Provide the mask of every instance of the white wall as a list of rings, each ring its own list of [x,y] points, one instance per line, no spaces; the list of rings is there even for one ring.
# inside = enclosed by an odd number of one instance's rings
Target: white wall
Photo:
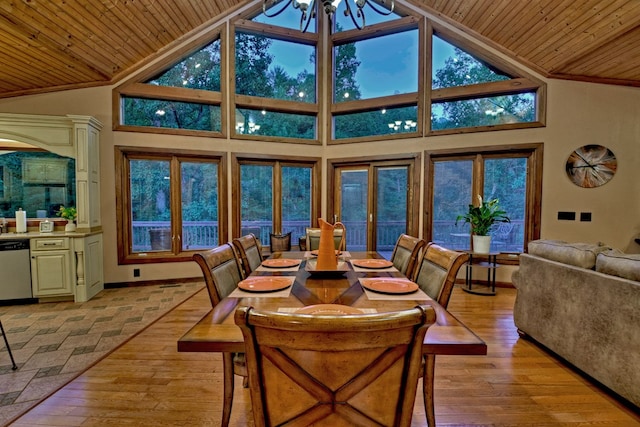
[[[200,276],[199,268],[193,262],[118,266],[117,258],[115,205],[114,146],[118,145],[172,148],[178,146],[190,149],[232,152],[251,152],[257,148],[268,154],[281,155],[316,156],[328,158],[411,152],[445,148],[544,142],[544,162],[541,237],[586,242],[602,241],[619,248],[638,250],[631,241],[640,229],[640,89],[576,82],[550,80],[548,86],[547,126],[543,128],[443,136],[387,142],[375,142],[323,147],[296,144],[260,143],[165,135],[119,132],[112,132],[111,87],[83,89],[0,100],[0,112],[57,115],[74,114],[94,116],[105,125],[101,135],[102,221],[104,232],[104,270],[106,284],[133,280],[132,268],[141,268],[141,281]],[[609,147],[618,157],[618,172],[610,182],[601,187],[589,189],[580,188],[570,182],[565,173],[565,161],[573,149],[586,144],[600,144]],[[557,221],[557,211],[592,212],[592,222]],[[323,195],[323,207],[327,200]],[[498,280],[509,280],[500,276]]]

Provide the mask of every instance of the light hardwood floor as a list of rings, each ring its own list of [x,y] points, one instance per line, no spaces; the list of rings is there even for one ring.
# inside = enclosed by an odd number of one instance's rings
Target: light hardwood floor
[[[638,415],[579,374],[534,344],[518,337],[512,319],[515,289],[499,289],[497,296],[489,297],[466,294],[456,287],[449,306],[450,311],[482,337],[488,344],[488,356],[438,356],[436,364],[436,415],[438,426],[640,426],[640,419]],[[149,328],[15,422],[12,426],[95,426],[116,425],[141,426],[218,426],[221,414],[222,378],[220,357],[215,354],[177,353],[175,341],[209,310],[207,291],[201,291]],[[252,426],[249,395],[237,379],[231,426]],[[420,392],[414,410],[414,426],[426,426]]]

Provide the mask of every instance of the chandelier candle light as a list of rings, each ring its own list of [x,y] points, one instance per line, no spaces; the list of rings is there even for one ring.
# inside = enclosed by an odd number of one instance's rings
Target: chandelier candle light
[[[280,15],[290,4],[295,9],[301,10],[300,29],[302,32],[306,32],[312,19],[316,16],[316,3],[321,0],[285,0],[278,9],[277,7],[273,13],[267,11],[280,2],[277,0],[263,0],[263,12],[265,16],[271,18]],[[345,6],[344,15],[350,18],[357,29],[362,29],[365,25],[365,17],[363,8],[366,4],[373,10],[380,15],[387,16],[394,12],[395,0],[391,0],[388,10],[376,4],[374,0],[345,0]],[[330,17],[336,12],[341,0],[322,0],[322,6],[326,14]],[[356,12],[355,17],[350,4],[351,1],[355,2]],[[383,0],[379,3],[385,4],[385,0]]]

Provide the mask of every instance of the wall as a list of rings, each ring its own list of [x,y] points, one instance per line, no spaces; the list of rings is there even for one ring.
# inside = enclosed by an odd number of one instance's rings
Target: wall
[[[102,185],[102,221],[104,233],[104,274],[106,284],[133,280],[132,268],[141,268],[141,280],[193,277],[201,274],[193,262],[117,266],[115,202],[114,146],[118,145],[172,148],[178,146],[193,149],[232,152],[252,152],[258,145],[263,153],[279,155],[318,156],[327,158],[423,151],[457,147],[544,142],[544,164],[541,231],[543,238],[590,242],[602,241],[622,249],[630,247],[633,235],[640,232],[640,100],[640,89],[568,81],[550,80],[548,84],[547,124],[545,128],[444,136],[400,141],[363,143],[324,147],[292,144],[260,143],[165,135],[113,132],[111,128],[111,87],[83,89],[0,100],[0,112],[61,115],[74,114],[94,116],[105,125],[101,133],[100,150]],[[571,184],[564,171],[565,161],[572,150],[584,144],[600,144],[609,147],[618,157],[618,173],[610,182],[600,188],[584,189]],[[592,212],[592,222],[558,221],[556,217],[559,210]],[[509,280],[504,272],[497,280]],[[323,208],[327,197],[323,194]]]

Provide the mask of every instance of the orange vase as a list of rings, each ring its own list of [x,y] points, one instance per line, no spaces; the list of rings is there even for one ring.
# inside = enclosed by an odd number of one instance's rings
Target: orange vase
[[[319,217],[320,232],[320,236],[317,261],[317,270],[337,270],[339,251],[335,249],[334,238],[334,229],[337,227],[344,229],[341,238],[340,248],[343,248],[346,231],[345,227],[341,222],[337,222],[333,225],[320,218]]]

